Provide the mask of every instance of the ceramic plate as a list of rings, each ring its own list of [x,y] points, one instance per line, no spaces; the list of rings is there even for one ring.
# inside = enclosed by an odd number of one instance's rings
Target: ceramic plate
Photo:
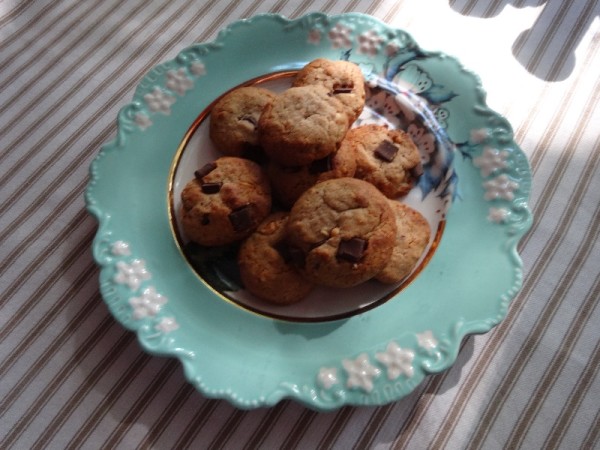
[[[142,347],[151,353],[176,357],[182,362],[186,378],[206,396],[225,399],[242,408],[270,406],[287,397],[319,410],[330,410],[345,405],[378,405],[394,401],[411,392],[427,375],[449,368],[455,360],[461,340],[466,334],[487,332],[501,321],[522,283],[522,264],[515,247],[532,223],[527,203],[532,180],[526,156],[513,140],[511,125],[487,106],[480,81],[456,60],[441,53],[422,50],[406,32],[392,28],[370,16],[352,13],[335,16],[314,13],[292,21],[277,15],[263,15],[231,24],[211,43],[196,44],[183,50],[176,58],[154,68],[141,81],[131,102],[119,112],[117,138],[104,146],[92,164],[85,202],[100,224],[93,246],[94,256],[100,267],[100,290],[113,316],[127,328],[136,332]],[[219,155],[206,137],[206,118],[215,99],[237,86],[259,83],[275,90],[285,89],[296,70],[317,57],[351,60],[362,68],[369,90],[367,106],[359,121],[383,123],[409,131],[419,148],[425,171],[418,184],[403,201],[420,210],[430,222],[433,237],[420,263],[402,284],[383,287],[373,282],[348,290],[321,290],[304,302],[285,308],[271,307],[249,296],[219,264],[232,256],[213,255],[199,268],[177,221],[178,193],[198,165]]]

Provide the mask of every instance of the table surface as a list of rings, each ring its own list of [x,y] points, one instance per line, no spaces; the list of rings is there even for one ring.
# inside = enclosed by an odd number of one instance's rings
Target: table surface
[[[0,324],[0,448],[387,448],[600,448],[600,307],[600,216],[600,86],[600,2],[593,0],[352,0],[243,0],[238,2],[174,0],[168,2],[43,0],[32,2],[0,0],[0,204]],[[508,118],[515,130],[515,139],[530,159],[533,178],[530,206],[534,215],[533,227],[518,246],[524,263],[524,283],[510,306],[506,319],[488,334],[467,337],[452,369],[428,377],[408,397],[381,407],[348,407],[320,414],[291,401],[249,411],[238,410],[225,401],[205,398],[186,382],[178,361],[144,354],[133,333],[126,331],[109,313],[99,293],[98,269],[92,259],[91,244],[98,224],[85,210],[83,193],[88,179],[88,167],[103,143],[115,136],[117,110],[130,101],[137,83],[151,67],[176,55],[185,45],[213,40],[219,30],[235,20],[270,11],[292,18],[314,11],[367,13],[412,34],[424,49],[448,52],[481,77],[491,108]]]

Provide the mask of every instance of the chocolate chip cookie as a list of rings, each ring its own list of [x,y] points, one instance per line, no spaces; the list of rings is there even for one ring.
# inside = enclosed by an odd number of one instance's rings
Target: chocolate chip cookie
[[[235,89],[224,95],[214,106],[210,115],[209,136],[219,151],[227,155],[234,156],[252,156],[259,152],[259,147],[257,127],[259,118],[266,105],[271,103],[275,95],[272,91],[259,87],[249,86]]]
[[[418,149],[408,134],[401,130],[391,129],[381,125],[370,124],[354,128],[349,131],[342,145],[351,145],[354,149],[357,161],[356,177],[369,182],[374,185],[389,198],[395,198],[407,194],[415,184],[422,172],[420,156]]]
[[[277,198],[284,207],[290,208],[300,196],[303,193],[309,188],[315,184],[329,179],[347,177],[353,177],[356,169],[356,160],[352,146],[342,146],[339,150],[321,159],[314,161],[308,165],[290,167],[282,166],[272,161],[268,164],[267,172],[272,184],[273,195]]]
[[[322,86],[304,86],[289,88],[277,96],[270,105],[267,105],[260,118],[258,127],[259,141],[266,154],[272,159],[283,166],[293,166],[306,165],[323,158],[336,151],[347,132],[350,124],[342,103],[333,96],[329,95],[329,90]]]
[[[383,283],[392,284],[398,283],[410,274],[421,257],[429,242],[430,238],[430,227],[428,222],[419,212],[407,205],[396,201],[389,200],[395,215],[397,230],[395,245],[390,260],[386,266],[375,278]]]
[[[183,228],[188,238],[199,244],[207,246],[225,245],[242,239],[251,234],[270,212],[271,202],[270,183],[259,165],[249,160],[236,157],[222,157],[199,168],[195,173],[195,178],[187,183],[181,194],[182,204],[181,216]]]
[[[345,107],[349,117],[350,123],[354,122],[359,116],[364,108],[365,100],[365,81],[361,69],[355,64],[351,62],[343,60],[331,60],[320,58],[312,61],[302,68],[297,74],[293,83],[294,86],[320,85],[324,86],[329,90],[330,94],[338,98]]]
[[[287,228],[288,236],[287,241],[290,248],[296,255],[294,260],[305,277],[318,284],[333,287],[349,287],[357,285],[375,276],[387,265],[391,256],[396,237],[396,224],[394,214],[386,197],[372,185],[362,180],[351,178],[339,178],[321,182],[308,189],[297,201],[292,208]]]
[[[240,248],[238,256],[238,262],[242,281],[246,289],[254,295],[271,303],[280,304],[291,304],[299,301],[308,295],[314,286],[302,276],[291,262],[292,257],[283,243],[286,235],[286,226],[289,217],[287,213],[278,212],[270,215],[259,225],[258,229],[243,242]]]

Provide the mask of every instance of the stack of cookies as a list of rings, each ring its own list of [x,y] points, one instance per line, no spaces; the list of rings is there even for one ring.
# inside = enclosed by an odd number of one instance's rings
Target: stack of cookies
[[[241,278],[247,290],[263,300],[279,304],[291,304],[305,297],[318,285],[341,288],[352,287],[371,279],[390,284],[398,283],[411,272],[428,244],[430,236],[429,224],[419,212],[396,200],[411,190],[421,173],[420,157],[417,147],[405,132],[378,125],[353,126],[365,105],[364,79],[360,68],[351,62],[316,59],[298,72],[291,87],[279,94],[257,86],[242,87],[230,91],[215,104],[210,117],[210,139],[224,155],[197,170],[182,192],[181,223],[189,239],[203,246],[239,244],[238,261]]]

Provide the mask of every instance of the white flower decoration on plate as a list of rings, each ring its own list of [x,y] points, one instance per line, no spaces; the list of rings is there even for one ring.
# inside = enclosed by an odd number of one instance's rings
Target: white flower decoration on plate
[[[485,147],[481,155],[473,159],[474,165],[480,169],[482,177],[486,177],[499,170],[507,167],[507,160],[509,153],[505,150],[500,151],[500,150],[490,147]]]
[[[114,243],[111,247],[111,253],[115,256],[130,256],[131,254],[130,247],[129,249],[129,244],[123,241],[119,240]]]
[[[162,113],[166,115],[170,115],[171,111],[170,106],[175,103],[176,99],[168,94],[156,86],[151,93],[144,95],[144,99],[150,110],[154,112],[158,112]]]
[[[150,120],[149,116],[143,113],[138,113],[134,116],[134,120],[136,124],[140,127],[140,129],[144,130],[152,125],[152,121]]]
[[[142,282],[151,278],[150,274],[146,269],[144,260],[135,259],[130,264],[120,261],[116,263],[117,274],[115,275],[114,280],[117,283],[126,285],[133,291],[137,290]]]
[[[355,360],[345,359],[341,362],[348,376],[347,385],[348,388],[360,388],[369,393],[373,388],[373,379],[379,376],[381,372],[378,368],[372,365],[369,360],[369,356],[365,353],[361,353]]]
[[[379,51],[381,45],[384,39],[373,30],[369,30],[359,35],[358,39],[359,45],[359,52],[362,53],[367,54],[371,56],[375,56]]]
[[[514,191],[520,186],[516,182],[510,179],[506,174],[502,174],[482,184],[486,190],[484,197],[486,200],[503,199],[510,201],[514,199]]]
[[[481,128],[479,129],[474,129],[470,131],[470,141],[475,144],[480,144],[484,142],[488,137],[489,134],[487,129],[485,128]]]
[[[324,367],[320,369],[318,376],[318,383],[325,389],[330,389],[331,387],[339,382],[338,379],[337,368],[333,367],[334,368]]]
[[[334,49],[335,48],[349,48],[352,44],[351,35],[352,37],[352,29],[339,23],[338,23],[329,31],[328,35]]]
[[[193,87],[193,81],[188,77],[186,72],[184,68],[180,68],[177,70],[171,70],[167,72],[167,78],[166,85],[170,90],[174,91],[182,96],[186,93],[185,92]]]
[[[431,330],[428,330],[421,333],[416,334],[418,345],[422,348],[426,350],[431,350],[437,347],[438,343],[433,334]]]
[[[177,330],[179,327],[179,325],[174,317],[163,317],[160,321],[155,327],[156,330],[162,333],[168,333]]]
[[[196,76],[201,76],[206,74],[206,69],[205,65],[201,62],[200,61],[196,61],[191,64],[190,69],[191,73]]]
[[[378,361],[386,366],[387,370],[388,380],[394,380],[403,374],[410,378],[414,373],[413,360],[416,354],[410,349],[402,349],[396,342],[392,341],[387,345],[385,352],[380,353],[376,353],[375,357]]]
[[[143,290],[142,295],[138,297],[133,297],[128,300],[133,309],[133,318],[137,320],[156,315],[164,304],[167,303],[167,298],[158,293],[154,287],[151,286]]]
[[[489,210],[488,218],[491,222],[498,223],[504,223],[510,214],[510,213],[511,212],[504,208],[499,208],[491,207]]]
[[[322,36],[321,30],[314,28],[312,29],[311,29],[308,35],[308,43],[315,45],[316,45],[320,44]]]

